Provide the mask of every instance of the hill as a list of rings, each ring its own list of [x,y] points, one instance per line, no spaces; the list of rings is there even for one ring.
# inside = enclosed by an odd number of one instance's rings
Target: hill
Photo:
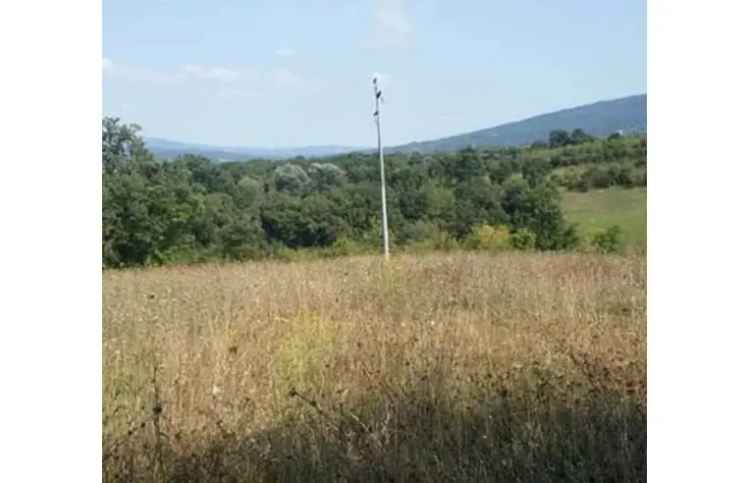
[[[592,136],[603,137],[620,130],[626,133],[646,132],[646,93],[613,100],[603,101],[536,116],[523,120],[504,124],[494,127],[430,141],[416,142],[387,149],[388,152],[420,152],[425,153],[447,151],[455,151],[468,147],[509,146],[527,145],[539,140],[547,141],[550,131],[557,129],[572,130],[579,127]]]
[[[527,145],[539,140],[547,140],[550,131],[557,129],[572,130],[579,127],[592,136],[603,137],[620,130],[625,133],[646,132],[646,93],[608,101],[603,101],[536,116],[523,120],[481,130],[435,140],[411,143],[385,149],[386,153],[403,152],[420,152],[424,153],[456,151],[466,147],[517,146]],[[145,137],[146,147],[160,159],[173,159],[182,154],[196,154],[218,161],[238,161],[250,159],[289,159],[301,156],[308,158],[323,157],[358,151],[373,152],[371,148],[329,145],[291,148],[276,148],[220,146],[180,142],[159,138]]]

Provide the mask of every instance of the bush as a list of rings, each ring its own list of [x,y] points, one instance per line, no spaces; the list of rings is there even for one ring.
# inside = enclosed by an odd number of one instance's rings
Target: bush
[[[439,227],[433,223],[420,220],[416,222],[407,224],[403,226],[398,234],[399,242],[401,243],[420,242],[434,239],[439,233]]]
[[[615,184],[610,172],[597,167],[588,170],[584,177],[588,178],[590,185],[595,188],[600,189],[607,188],[612,185]]]
[[[347,237],[337,238],[333,245],[325,250],[324,256],[330,257],[347,256],[360,254],[368,252],[369,248]]]
[[[518,250],[530,250],[534,248],[536,243],[536,237],[535,233],[530,230],[526,228],[521,228],[514,233],[510,235],[509,240],[510,246]]]
[[[568,224],[557,234],[555,242],[557,249],[567,250],[577,248],[580,244],[580,237],[578,233],[576,224]]]
[[[607,171],[610,177],[611,184],[626,187],[633,187],[633,175],[630,167],[623,165],[617,165],[615,166],[611,166]]]
[[[510,247],[510,239],[511,235],[508,227],[502,225],[498,226],[492,226],[484,224],[484,225],[475,226],[465,241],[465,246],[470,249],[491,250],[502,250]]]
[[[622,238],[622,229],[617,225],[613,225],[603,232],[594,235],[592,242],[593,247],[598,251],[602,253],[615,253],[621,251],[623,243]]]
[[[286,246],[282,243],[278,242],[274,242],[268,247],[267,254],[268,258],[279,261],[291,262],[295,260],[296,256],[295,250]]]
[[[455,237],[443,231],[439,231],[436,235],[430,242],[433,249],[448,251],[455,250],[461,247]]]
[[[581,176],[576,179],[572,184],[569,189],[577,191],[583,193],[588,192],[590,188],[589,179],[587,176]]]
[[[521,170],[523,178],[526,179],[529,184],[532,188],[542,183],[552,168],[551,164],[543,159],[533,158],[523,163]]]

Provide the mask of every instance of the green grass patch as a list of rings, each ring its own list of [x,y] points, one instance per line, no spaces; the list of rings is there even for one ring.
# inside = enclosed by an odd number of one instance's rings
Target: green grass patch
[[[563,208],[566,217],[570,222],[578,224],[581,234],[588,238],[612,225],[619,225],[623,232],[623,240],[626,246],[633,247],[646,247],[646,188],[640,188],[627,189],[616,187],[607,189],[590,191],[585,193],[569,192],[563,192]]]

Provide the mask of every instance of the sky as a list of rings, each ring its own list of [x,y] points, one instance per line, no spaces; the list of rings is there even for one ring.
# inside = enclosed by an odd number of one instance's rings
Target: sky
[[[372,76],[378,74],[385,102],[381,109],[384,144],[389,146],[438,138],[493,126],[568,107],[646,92],[646,0],[475,0],[469,1],[437,0],[103,0],[103,113],[143,127],[142,135],[186,142],[227,146],[292,147],[319,145],[371,146],[376,143]]]

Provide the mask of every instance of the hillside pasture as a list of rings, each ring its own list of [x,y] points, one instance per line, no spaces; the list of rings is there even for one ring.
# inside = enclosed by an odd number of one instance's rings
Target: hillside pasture
[[[622,229],[625,246],[637,249],[645,248],[647,238],[646,227],[646,218],[647,208],[645,188],[628,188],[613,187],[606,189],[589,191],[585,193],[571,192],[562,192],[562,205],[567,221],[578,224],[580,232],[587,239],[597,233],[602,232],[612,225],[619,225]]]

